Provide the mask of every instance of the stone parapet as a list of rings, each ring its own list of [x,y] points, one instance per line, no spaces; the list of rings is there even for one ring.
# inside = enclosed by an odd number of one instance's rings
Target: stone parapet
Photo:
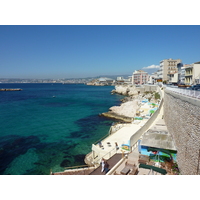
[[[166,124],[169,131],[172,135],[177,149],[177,160],[178,164],[181,174],[186,175],[195,175],[200,174],[200,105],[200,100],[190,98],[190,97],[179,95],[167,90],[166,89],[164,97],[164,119]]]

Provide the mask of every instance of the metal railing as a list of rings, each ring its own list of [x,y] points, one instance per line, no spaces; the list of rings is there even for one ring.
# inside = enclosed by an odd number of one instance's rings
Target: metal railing
[[[110,135],[112,134],[112,129],[113,123],[112,126],[110,126],[108,133],[101,138],[94,142],[93,144],[97,145],[95,144],[97,144],[106,138]]]
[[[70,169],[85,168],[83,167],[87,168],[85,167],[91,167],[87,165],[79,165],[79,166],[65,167],[64,166],[65,170]]]
[[[165,91],[166,90],[168,90],[173,92],[179,94],[195,98],[200,99],[200,91],[194,90],[185,89],[172,87],[166,87]]]
[[[116,154],[117,151],[116,148],[114,148],[108,152],[93,162],[97,163],[95,164],[100,164],[100,163],[102,159],[103,158],[107,160],[111,158],[114,154]]]

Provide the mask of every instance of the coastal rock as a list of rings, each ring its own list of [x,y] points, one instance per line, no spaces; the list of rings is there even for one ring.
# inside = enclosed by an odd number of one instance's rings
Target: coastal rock
[[[127,122],[129,122],[133,121],[134,116],[135,117],[137,109],[139,108],[138,102],[137,100],[134,100],[130,101],[123,103],[119,106],[114,106],[109,109],[109,112],[100,114],[103,116],[112,118],[120,120]]]
[[[128,95],[130,96],[134,96],[138,95],[138,91],[136,87],[134,86],[130,86],[126,89],[128,90]]]
[[[126,117],[126,116],[115,114],[117,113],[111,112],[110,111],[105,113],[100,114],[100,116],[106,117],[114,119],[121,121],[130,123],[131,122],[133,121],[133,118]]]
[[[116,85],[115,88],[116,89],[112,92],[117,93],[123,95],[128,95],[127,86],[125,85]]]
[[[136,87],[134,86],[136,85],[116,85],[114,90],[111,91],[112,94],[117,93],[123,95],[133,96],[134,95],[138,95],[138,91]]]
[[[119,115],[121,115],[132,118],[135,116],[136,112],[136,111],[139,107],[138,106],[138,102],[137,100],[134,100],[130,101],[123,103],[119,106],[114,106],[109,109],[110,111],[115,113]]]

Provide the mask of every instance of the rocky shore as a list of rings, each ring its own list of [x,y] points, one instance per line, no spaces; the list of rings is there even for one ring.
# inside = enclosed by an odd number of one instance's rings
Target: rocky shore
[[[140,108],[141,102],[144,99],[148,99],[149,102],[153,103],[157,103],[158,100],[155,97],[155,95],[156,91],[154,91],[154,87],[150,88],[147,86],[146,88],[145,86],[138,88],[134,85],[117,85],[114,90],[111,91],[112,94],[117,94],[126,95],[126,97],[120,101],[122,101],[122,104],[119,106],[114,106],[109,109],[109,111],[101,114],[99,115],[102,116],[116,119],[117,120],[130,123],[134,121],[134,118],[137,114]]]
[[[109,112],[103,113],[100,115],[102,116],[116,119],[121,121],[128,122],[132,122],[134,117],[135,117],[137,111],[139,107],[138,100],[134,99],[121,104],[120,106],[114,106],[109,109]]]

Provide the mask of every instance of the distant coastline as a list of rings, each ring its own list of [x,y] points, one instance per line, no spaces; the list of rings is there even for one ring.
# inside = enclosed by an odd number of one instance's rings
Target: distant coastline
[[[20,88],[1,88],[0,91],[22,91],[22,89]]]

